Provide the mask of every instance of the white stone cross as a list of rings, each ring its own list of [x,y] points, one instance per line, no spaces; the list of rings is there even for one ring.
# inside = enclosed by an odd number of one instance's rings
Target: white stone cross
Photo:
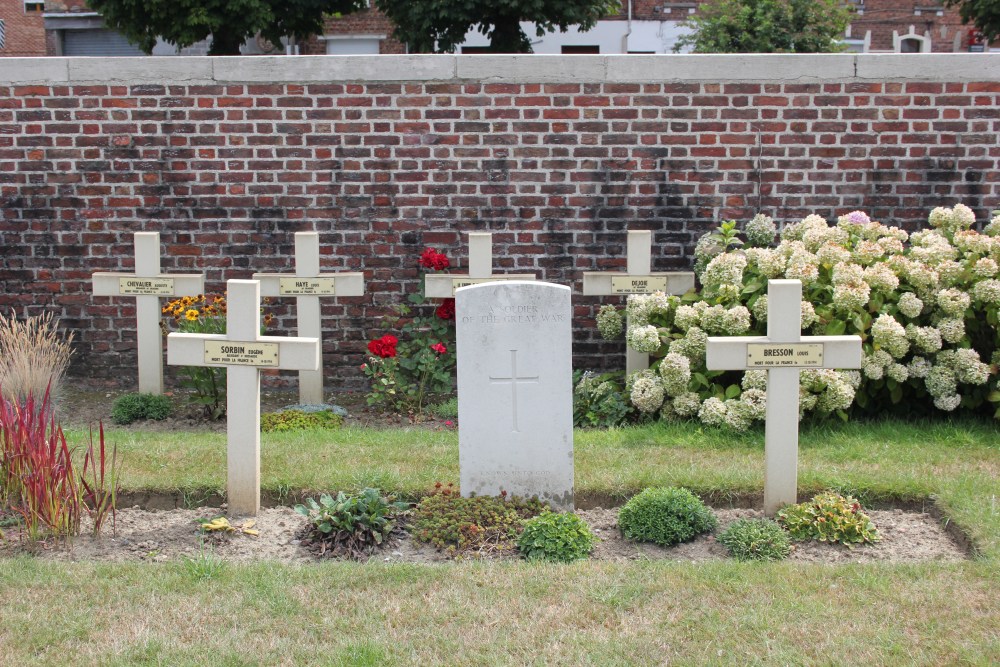
[[[517,416],[518,397],[517,396],[517,387],[518,383],[538,384],[539,376],[518,376],[517,371],[517,350],[511,350],[511,375],[508,377],[499,377],[489,376],[489,379],[492,384],[510,384],[512,395],[512,422],[513,432],[519,432]]]
[[[588,296],[598,296],[640,294],[650,294],[657,291],[677,295],[683,294],[695,286],[695,277],[693,272],[651,272],[651,250],[652,232],[647,230],[629,230],[627,238],[626,272],[583,272],[583,295]],[[649,355],[627,348],[626,353],[626,372],[630,373],[649,368]]]
[[[360,296],[364,294],[364,277],[362,272],[321,273],[319,237],[318,232],[295,232],[295,274],[267,273],[255,273],[252,278],[261,282],[261,295],[267,297],[296,296],[297,333],[301,336],[322,339],[321,309],[320,297]],[[320,404],[324,402],[322,359],[319,371],[299,370],[299,402],[303,404]]]
[[[260,506],[260,368],[274,368],[288,370],[318,370],[320,362],[320,342],[315,338],[261,336],[260,285],[258,281],[230,280],[227,284],[227,334],[169,333],[168,338],[168,364],[185,366],[223,366],[227,368],[227,492],[229,513],[235,515],[257,514]]]
[[[768,286],[767,317],[767,337],[711,337],[707,338],[706,365],[708,370],[764,370],[768,371],[765,435],[765,475],[764,508],[766,514],[772,516],[783,506],[797,502],[798,431],[799,425],[799,377],[801,368],[857,369],[861,367],[862,355],[861,337],[855,336],[801,336],[802,284],[797,280],[770,280]]]
[[[425,279],[425,295],[429,298],[449,298],[455,296],[455,290],[461,287],[481,283],[503,280],[535,280],[536,276],[532,274],[494,274],[492,270],[493,259],[492,252],[492,233],[486,232],[473,232],[468,234],[469,242],[469,270],[467,274],[426,274]]]
[[[163,349],[160,298],[165,297],[190,296],[202,295],[204,288],[204,274],[161,274],[160,241],[158,232],[136,232],[134,236],[135,258],[135,273],[99,272],[92,275],[93,292],[94,296],[123,296],[134,297],[136,301],[136,315],[139,392],[159,395],[163,393]]]

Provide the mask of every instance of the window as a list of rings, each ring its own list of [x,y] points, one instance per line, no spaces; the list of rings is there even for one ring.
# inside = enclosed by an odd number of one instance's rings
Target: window
[[[921,52],[921,41],[913,38],[908,38],[901,40],[899,52],[903,53],[917,53]]]
[[[24,0],[24,6],[25,12],[40,12],[44,11],[44,2],[33,0]]]
[[[2,19],[0,19],[0,51],[5,47],[5,21]]]
[[[561,48],[561,54],[600,54],[600,47],[597,45],[563,45]]]

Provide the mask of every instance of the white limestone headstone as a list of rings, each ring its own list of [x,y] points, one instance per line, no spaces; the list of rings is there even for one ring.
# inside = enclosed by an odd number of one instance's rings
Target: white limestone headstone
[[[122,296],[136,298],[136,316],[139,392],[159,395],[163,393],[163,342],[162,337],[160,299],[166,297],[195,296],[204,292],[204,274],[161,274],[160,236],[158,232],[138,232],[134,234],[135,258],[135,273],[99,272],[92,275],[93,292],[95,296]]]
[[[674,295],[683,294],[695,286],[695,276],[693,272],[651,272],[651,252],[652,232],[647,230],[629,230],[627,236],[626,272],[583,272],[583,296],[597,296],[639,294],[651,294],[658,291]],[[626,374],[649,368],[649,354],[626,348]]]
[[[360,296],[364,294],[364,274],[359,272],[320,273],[320,251],[319,236],[317,232],[295,232],[295,274],[267,273],[255,273],[252,279],[261,281],[261,295],[267,297],[296,296],[297,329],[300,336],[322,339],[322,326],[320,298],[348,296]],[[322,362],[320,370],[299,370],[299,403],[304,404],[320,404],[324,402]]]
[[[859,336],[801,336],[802,283],[797,280],[770,280],[768,284],[767,319],[767,336],[708,337],[706,349],[706,366],[708,370],[766,370],[768,374],[765,425],[765,473],[764,510],[771,517],[783,506],[797,503],[798,428],[799,424],[799,375],[802,368],[856,369],[862,366],[862,342]]]
[[[571,289],[545,282],[507,281],[469,285],[456,290],[456,318],[460,467],[460,487],[463,495],[498,495],[503,491],[516,496],[536,496],[561,511],[574,509],[574,485],[571,338]]]
[[[168,363],[172,365],[227,367],[227,488],[228,510],[231,515],[256,515],[260,506],[260,371],[263,367],[290,370],[318,370],[320,363],[320,342],[315,338],[261,336],[260,285],[258,281],[230,280],[227,284],[227,328],[225,334],[169,333],[168,338]]]

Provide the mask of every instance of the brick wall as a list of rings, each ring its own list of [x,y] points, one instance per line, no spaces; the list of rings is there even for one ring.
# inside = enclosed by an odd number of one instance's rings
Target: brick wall
[[[494,231],[497,271],[527,271],[574,288],[576,366],[607,369],[621,364],[622,347],[594,340],[591,316],[603,299],[579,296],[581,271],[623,269],[626,229],[654,230],[654,271],[688,270],[694,241],[721,219],[747,218],[760,209],[784,222],[815,212],[829,217],[862,207],[886,223],[917,227],[933,206],[966,202],[982,219],[1000,203],[1000,71],[996,55],[959,54],[914,56],[433,56],[86,59],[8,60],[0,71],[0,307],[22,314],[53,310],[77,333],[75,373],[134,382],[134,326],[131,300],[91,297],[89,277],[93,271],[132,270],[132,232],[160,231],[164,271],[206,271],[210,291],[257,271],[291,271],[294,231],[320,231],[324,270],[363,270],[367,280],[366,296],[325,302],[326,362],[332,386],[357,386],[366,340],[382,333],[379,318],[417,288],[416,258],[425,246],[437,247],[465,267],[464,232]],[[278,309],[282,328],[292,329],[292,312]]]
[[[0,57],[21,57],[46,56],[46,44],[43,20],[43,13],[39,11],[26,11],[24,0],[0,0],[0,20],[4,21],[5,43],[4,48],[0,49]]]

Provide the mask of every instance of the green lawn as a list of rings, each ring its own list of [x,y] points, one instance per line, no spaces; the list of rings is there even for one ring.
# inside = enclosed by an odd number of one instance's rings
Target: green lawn
[[[830,664],[995,664],[1000,647],[1000,434],[997,425],[971,421],[915,423],[891,422],[804,428],[801,439],[800,488],[804,494],[832,487],[854,493],[870,502],[935,500],[945,519],[960,526],[977,545],[977,558],[964,563],[901,566],[642,562],[630,563],[586,562],[565,566],[518,563],[465,563],[437,565],[326,563],[296,567],[265,563],[248,566],[194,562],[128,564],[56,563],[26,558],[0,561],[0,665],[246,665],[319,665],[458,664],[465,665]],[[681,425],[576,433],[577,494],[580,499],[623,499],[648,485],[685,485],[720,502],[758,497],[763,487],[763,433],[738,435]],[[347,430],[264,437],[262,469],[264,492],[273,497],[294,497],[305,491],[351,489],[370,484],[416,497],[438,481],[458,481],[456,432]],[[125,487],[136,493],[175,493],[191,502],[222,489],[225,474],[224,435],[111,432],[107,434],[125,456]],[[83,442],[84,433],[70,432],[70,441]]]

